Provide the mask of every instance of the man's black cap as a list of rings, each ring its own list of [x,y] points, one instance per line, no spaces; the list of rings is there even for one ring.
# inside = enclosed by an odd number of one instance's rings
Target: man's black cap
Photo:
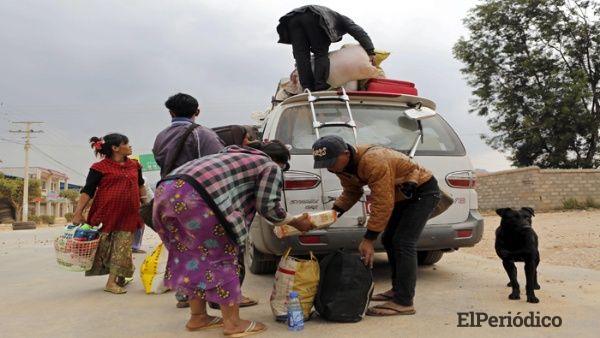
[[[348,149],[345,141],[340,137],[336,135],[327,135],[320,138],[314,143],[312,147],[313,151],[314,163],[314,168],[316,169],[327,168],[333,165],[336,161],[338,156]]]

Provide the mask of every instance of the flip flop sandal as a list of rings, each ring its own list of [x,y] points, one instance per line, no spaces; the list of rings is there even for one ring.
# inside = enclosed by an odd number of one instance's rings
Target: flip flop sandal
[[[214,317],[207,325],[200,327],[195,328],[191,328],[186,325],[186,329],[189,331],[198,331],[210,329],[214,328],[218,328],[223,326],[223,319],[220,317]]]
[[[258,301],[247,297],[243,297],[242,301],[239,306],[240,308],[254,306],[258,304]]]
[[[377,305],[372,307],[367,310],[366,315],[373,316],[387,316],[408,315],[412,315],[416,313],[416,310],[412,309],[413,310],[407,310],[403,311],[398,309],[391,306],[387,306],[384,304],[380,304],[382,305]],[[385,310],[394,311],[391,313],[385,313],[379,312],[376,310]]]
[[[120,287],[124,287],[132,282],[134,278],[133,277],[129,277],[117,276],[115,283]]]
[[[389,301],[393,300],[393,296],[389,296],[384,293],[380,293],[380,294],[373,295],[370,300],[373,301]]]
[[[266,326],[262,329],[257,329],[256,327],[256,323],[255,321],[251,321],[250,325],[242,332],[237,333],[225,334],[223,334],[227,337],[231,337],[236,338],[243,337],[263,332],[267,330]]]
[[[240,304],[239,305],[240,308],[248,307],[257,305],[258,303],[259,302],[255,300],[244,296]],[[220,305],[216,303],[210,302],[209,303],[209,307],[212,309],[218,310],[220,309]]]
[[[104,291],[107,292],[115,294],[124,294],[128,291],[120,287],[116,287],[118,288],[105,288]]]

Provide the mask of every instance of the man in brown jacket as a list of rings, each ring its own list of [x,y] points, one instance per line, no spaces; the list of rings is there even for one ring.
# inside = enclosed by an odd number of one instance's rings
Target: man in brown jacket
[[[313,145],[313,155],[315,162],[314,168],[324,168],[337,175],[343,188],[342,194],[335,202],[333,208],[341,214],[350,209],[363,196],[363,187],[368,186],[371,191],[371,214],[367,224],[367,230],[358,249],[366,265],[372,267],[374,254],[373,243],[383,231],[382,243],[387,253],[392,273],[392,290],[373,296],[372,301],[385,301],[385,303],[369,308],[367,315],[380,316],[415,314],[413,300],[415,292],[417,264],[416,243],[430,215],[440,200],[440,191],[436,180],[430,171],[422,167],[400,152],[380,146],[359,145],[355,147],[346,143],[340,136],[329,135],[320,138]]]

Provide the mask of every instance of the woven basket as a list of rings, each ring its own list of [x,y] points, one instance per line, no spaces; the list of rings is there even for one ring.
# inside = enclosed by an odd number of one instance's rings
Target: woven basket
[[[55,239],[54,244],[57,263],[64,269],[69,271],[80,272],[88,271],[92,268],[97,248],[99,243],[99,239],[88,241],[79,241],[74,239],[67,235],[61,235]]]

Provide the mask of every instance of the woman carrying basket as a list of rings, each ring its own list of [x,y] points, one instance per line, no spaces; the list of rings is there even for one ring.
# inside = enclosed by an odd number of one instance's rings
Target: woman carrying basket
[[[132,244],[135,231],[143,226],[139,213],[140,201],[146,191],[142,187],[144,183],[141,173],[141,165],[136,161],[128,158],[132,153],[132,149],[126,136],[117,133],[107,135],[102,138],[93,137],[89,140],[96,155],[102,157],[101,161],[94,163],[91,167],[74,214],[73,223],[77,225],[84,223],[83,212],[93,197],[93,201],[86,222],[94,227],[102,224],[98,247],[92,268],[86,272],[86,276],[110,274],[104,290],[111,293],[118,294],[127,293],[118,279],[129,278],[133,276],[134,268],[132,257]]]
[[[190,161],[173,171],[159,183],[155,192],[153,222],[158,233],[169,252],[167,267],[165,274],[165,285],[190,297],[191,317],[185,327],[191,331],[222,327],[225,335],[239,337],[264,331],[266,327],[262,323],[239,319],[239,307],[241,296],[239,274],[238,252],[243,248],[249,227],[256,211],[273,224],[289,224],[304,232],[314,227],[307,216],[297,219],[287,214],[281,203],[283,180],[282,170],[287,169],[290,156],[288,149],[277,140],[264,144],[259,142],[253,143],[249,147],[229,146],[219,153]],[[206,308],[207,302],[219,303],[223,318],[208,316]]]

